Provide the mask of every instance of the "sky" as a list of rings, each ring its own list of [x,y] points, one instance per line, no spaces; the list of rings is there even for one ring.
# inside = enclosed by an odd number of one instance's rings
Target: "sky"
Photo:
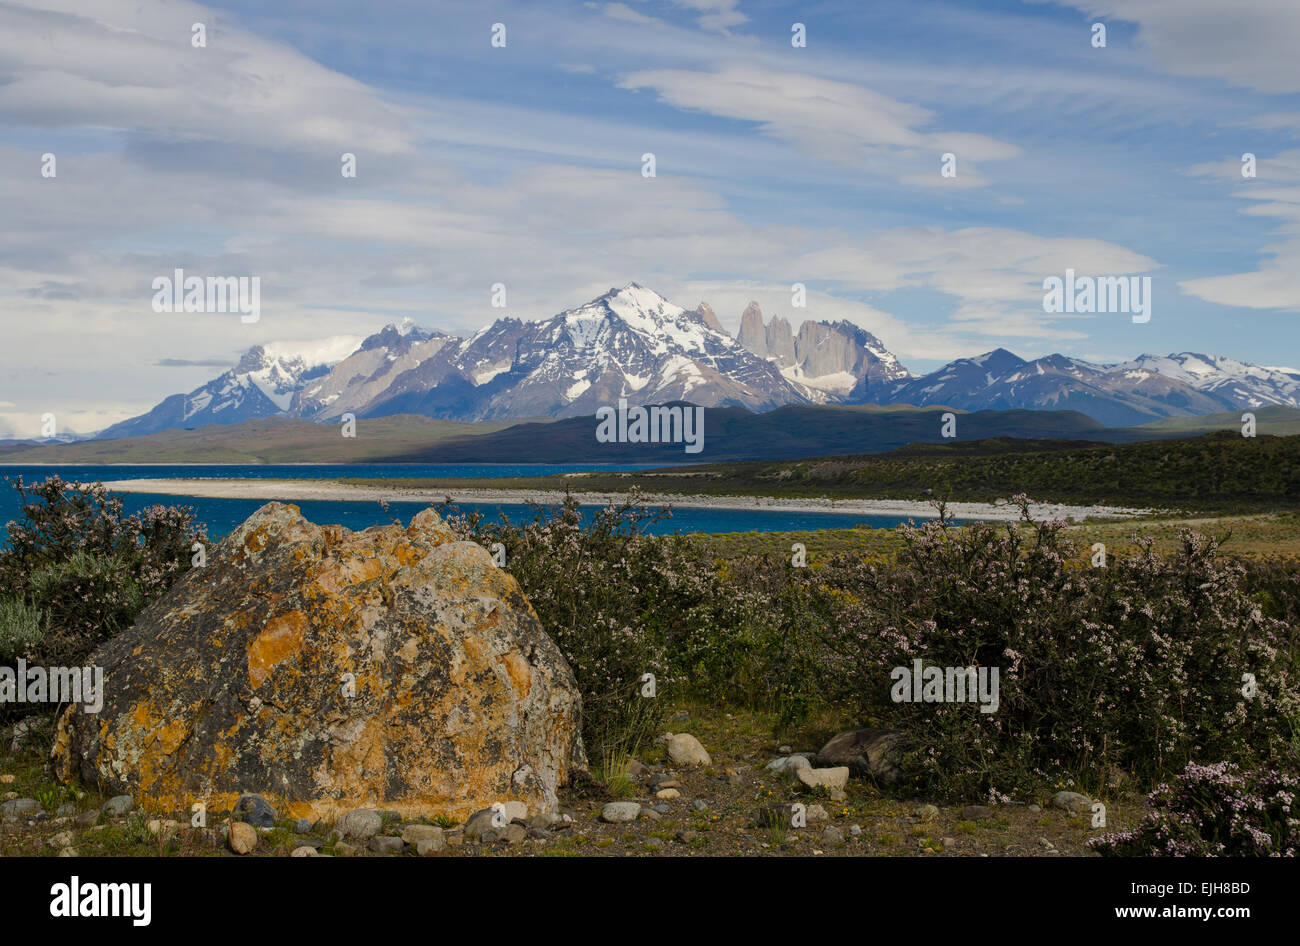
[[[1001,346],[1028,358],[1056,352],[1101,363],[1189,350],[1300,368],[1300,4],[1293,0],[1042,0],[814,2],[691,0],[440,2],[436,0],[165,2],[161,0],[0,0],[0,437],[37,437],[46,411],[67,431],[91,432],[207,382],[252,345],[367,334],[399,320],[466,335],[500,317],[545,318],[635,280],[688,309],[705,300],[733,332],[748,301],[792,322],[847,319],[870,330],[916,374]],[[1151,276],[1151,320],[1136,324],[1128,314],[1044,312],[1044,279],[1079,274]],[[189,275],[260,278],[261,316],[155,311],[153,280],[181,268]],[[355,155],[356,177],[342,175],[343,154]],[[505,308],[492,307],[494,284],[505,285]],[[1242,176],[1244,154],[1255,155],[1255,177]],[[794,306],[793,284],[806,286],[806,306]]]

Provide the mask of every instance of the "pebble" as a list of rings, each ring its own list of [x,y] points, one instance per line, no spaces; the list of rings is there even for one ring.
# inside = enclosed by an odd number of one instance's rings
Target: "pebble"
[[[131,795],[117,795],[105,802],[101,809],[103,812],[111,817],[119,817],[124,816],[134,809],[134,801]]]
[[[248,854],[256,848],[259,840],[257,831],[249,824],[237,821],[230,823],[228,831],[228,843],[231,850],[237,854]]]
[[[702,766],[712,765],[711,757],[696,737],[688,733],[678,733],[668,737],[667,744],[668,757],[674,763],[679,765]]]
[[[299,818],[295,824],[295,833],[301,835],[310,834],[313,828],[313,824],[310,819],[304,818]]]
[[[296,848],[291,852],[291,857],[313,857],[320,856],[318,851],[313,847],[304,845]]]
[[[656,797],[662,800],[670,800],[678,798],[682,795],[679,790],[675,788],[665,788],[656,792]]]
[[[600,816],[601,820],[607,823],[622,823],[635,821],[641,812],[641,805],[635,802],[618,801],[608,803],[603,807]]]

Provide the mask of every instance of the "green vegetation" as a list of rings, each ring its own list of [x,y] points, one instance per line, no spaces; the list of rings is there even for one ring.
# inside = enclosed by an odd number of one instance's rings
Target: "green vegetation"
[[[96,464],[127,463],[372,463],[454,439],[492,433],[509,425],[502,423],[473,424],[409,415],[359,419],[357,437],[343,438],[337,425],[283,418],[255,419],[235,425],[210,425],[191,430],[176,429],[148,435],[56,445],[13,445],[0,448],[0,463],[75,463]]]
[[[837,499],[929,499],[989,502],[1023,492],[1041,502],[1156,507],[1225,512],[1300,507],[1300,436],[1242,438],[1240,434],[1214,433],[1190,439],[1099,445],[1077,441],[1030,441],[1005,438],[944,444],[914,444],[888,453],[763,462],[735,462],[629,472],[592,472],[550,477],[485,480],[347,479],[347,483],[430,489],[489,487],[537,490],[624,491],[634,486],[650,493],[722,496],[759,495],[783,498],[826,497]]]

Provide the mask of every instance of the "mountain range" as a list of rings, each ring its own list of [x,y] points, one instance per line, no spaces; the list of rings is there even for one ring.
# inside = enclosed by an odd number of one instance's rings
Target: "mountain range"
[[[337,336],[309,345],[255,345],[229,370],[192,392],[170,396],[148,412],[106,428],[98,437],[115,438],[276,416],[335,423],[347,412],[359,418],[409,414],[465,422],[587,417],[624,397],[634,406],[683,401],[707,407],[738,407],[759,413],[787,405],[861,404],[945,406],[966,410],[1074,410],[1108,426],[1131,426],[1167,417],[1186,417],[1276,405],[1300,408],[1300,370],[1252,365],[1226,357],[1186,352],[1164,356],[1144,355],[1120,364],[1096,364],[1055,354],[1027,361],[1004,349],[957,360],[921,377],[912,376],[876,336],[849,321],[804,321],[797,331],[779,315],[766,323],[757,303],[745,308],[736,338],[727,333],[706,302],[688,311],[634,282],[545,320],[501,318],[466,339],[423,329],[406,320],[367,337]]]

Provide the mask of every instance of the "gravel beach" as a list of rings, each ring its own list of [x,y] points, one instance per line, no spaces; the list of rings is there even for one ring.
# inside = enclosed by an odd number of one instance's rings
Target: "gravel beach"
[[[493,504],[560,504],[565,494],[556,490],[499,489],[493,488],[417,489],[399,486],[361,486],[326,480],[144,478],[104,482],[105,487],[118,492],[287,501],[373,501],[441,503],[449,497],[455,502]],[[926,501],[810,498],[781,498],[758,496],[714,496],[642,493],[648,505],[667,505],[679,508],[745,509],[784,512],[829,512],[851,514],[913,516],[919,519],[932,518],[936,510]],[[1075,506],[1056,504],[1036,504],[1032,509],[1035,517],[1073,520],[1134,517],[1149,514],[1149,510],[1104,506]],[[1016,520],[1020,511],[1005,504],[949,502],[948,511],[959,519]],[[584,504],[602,505],[623,500],[626,493],[576,491],[572,494]]]

